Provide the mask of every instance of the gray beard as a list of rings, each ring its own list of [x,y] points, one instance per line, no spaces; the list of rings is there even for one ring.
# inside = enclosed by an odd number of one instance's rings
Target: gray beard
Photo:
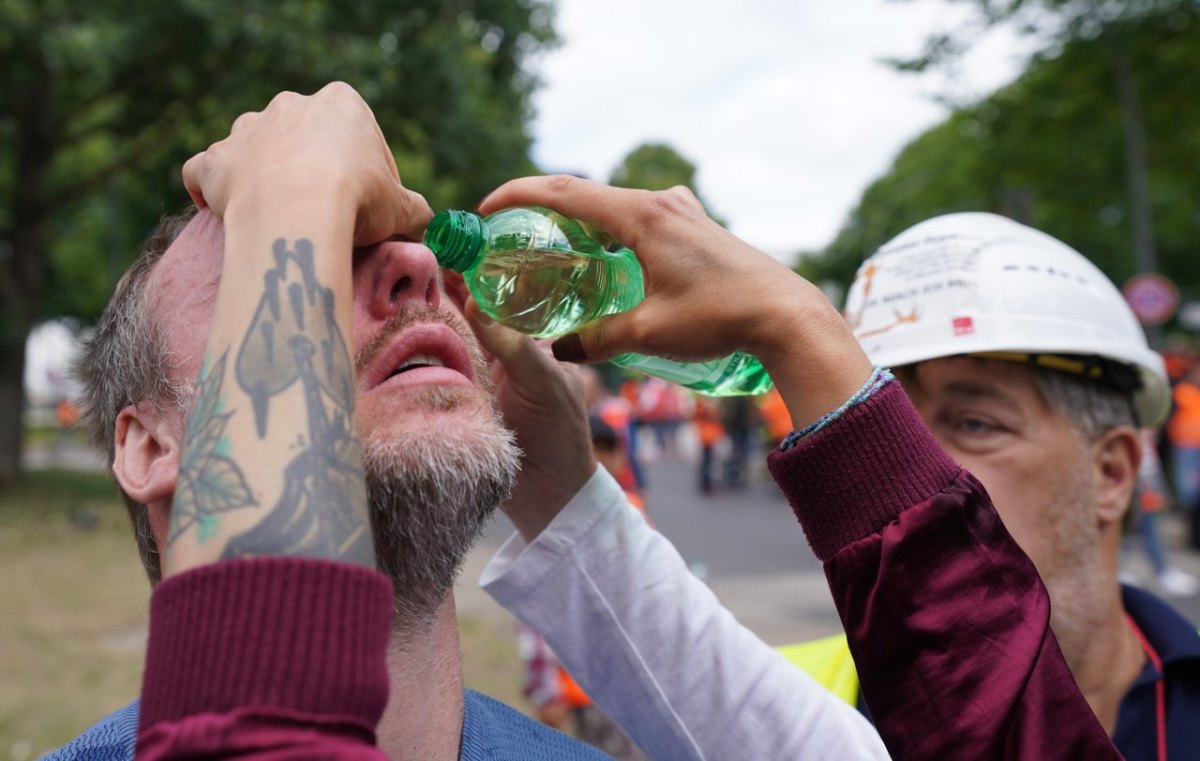
[[[420,626],[431,621],[453,586],[465,558],[497,506],[509,496],[516,479],[520,453],[511,434],[494,418],[457,431],[422,430],[398,439],[365,442],[364,459],[369,509],[379,570],[393,580],[395,623],[402,627]]]

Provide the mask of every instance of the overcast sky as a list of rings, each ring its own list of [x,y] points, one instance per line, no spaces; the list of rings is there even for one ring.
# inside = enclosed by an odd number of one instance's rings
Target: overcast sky
[[[916,54],[927,34],[961,18],[966,9],[938,0],[891,2],[879,0],[749,0],[558,0],[557,28],[564,43],[538,66],[545,83],[536,100],[534,160],[546,170],[578,172],[604,182],[624,155],[644,141],[666,141],[697,165],[700,194],[739,236],[787,262],[799,250],[819,249],[830,241],[868,183],[885,171],[901,146],[948,115],[930,96],[949,87],[957,98],[984,95],[1016,76],[1026,46],[1007,34],[993,33],[970,55],[957,81],[897,74],[878,59]]]

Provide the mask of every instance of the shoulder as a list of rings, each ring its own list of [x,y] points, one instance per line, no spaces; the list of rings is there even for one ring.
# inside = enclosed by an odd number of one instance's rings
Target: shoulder
[[[1200,634],[1190,621],[1164,601],[1143,589],[1122,585],[1122,603],[1126,611],[1165,663],[1169,666],[1174,663],[1200,664]]]
[[[462,742],[460,761],[594,761],[611,758],[598,750],[536,721],[500,702],[472,690],[467,690],[465,697]]]
[[[100,720],[74,740],[61,747],[42,756],[40,761],[132,761],[136,745],[139,704],[136,700]]]

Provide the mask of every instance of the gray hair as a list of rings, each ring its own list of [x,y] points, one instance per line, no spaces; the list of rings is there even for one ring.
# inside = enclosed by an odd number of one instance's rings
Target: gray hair
[[[172,381],[168,348],[158,321],[152,318],[147,283],[155,265],[195,214],[195,206],[178,215],[164,217],[145,244],[140,255],[119,282],[94,331],[83,343],[73,371],[83,387],[81,423],[93,444],[105,454],[110,467],[114,460],[116,420],[121,411],[130,405],[149,402],[159,409],[185,409],[190,399],[187,390]],[[161,578],[159,551],[150,529],[146,508],[120,489],[128,510],[142,563],[152,585]]]
[[[1086,441],[1094,442],[1110,430],[1125,426],[1137,430],[1138,426],[1130,395],[1108,385],[1064,372],[1035,366],[1034,371],[1038,389],[1053,409],[1063,415]]]
[[[1127,426],[1137,432],[1139,426],[1130,395],[1109,385],[1067,373],[1035,366],[1035,381],[1039,390],[1052,408],[1064,416],[1085,442],[1094,442],[1111,430]],[[1130,502],[1120,521],[1121,533],[1128,533],[1132,528],[1142,485],[1139,478],[1130,496]]]

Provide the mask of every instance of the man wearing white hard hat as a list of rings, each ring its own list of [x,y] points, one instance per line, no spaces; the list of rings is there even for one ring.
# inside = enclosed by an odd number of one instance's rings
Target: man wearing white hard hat
[[[634,310],[600,319],[553,344],[556,359],[596,362],[630,350],[698,360],[738,349],[754,352],[764,361],[799,429],[789,435],[767,462],[823,565],[859,672],[861,691],[888,751],[897,759],[1116,759],[1121,755],[1077,684],[1050,627],[1050,600],[1036,567],[1007,531],[982,484],[945,452],[890,371],[869,360],[851,329],[817,289],[716,225],[685,190],[651,193],[606,187],[575,178],[551,177],[514,180],[487,198],[482,211],[524,204],[550,207],[603,227],[636,250],[650,284],[647,299]],[[789,731],[814,726],[800,710],[813,699],[812,678],[763,653],[764,643],[729,636],[717,622],[730,616],[701,594],[681,561],[647,526],[613,520],[630,514],[622,503],[603,511],[510,504],[506,510],[518,528],[480,581],[520,619],[537,625],[584,687],[637,738],[648,723],[704,732],[733,724],[754,728],[741,744],[705,758],[845,758],[790,736]],[[920,321],[921,310],[899,300],[922,292],[905,286],[886,302],[890,319],[883,332]],[[626,695],[609,706],[600,699],[622,665]],[[1137,451],[1118,442],[1130,471],[1136,470]],[[1124,488],[1123,477],[1104,491],[1112,503]],[[681,736],[674,749],[696,746]],[[1091,361],[1072,364],[1084,369],[1105,364]],[[623,570],[636,563],[636,580]]]
[[[1127,759],[1200,758],[1194,716],[1200,707],[1200,638],[1192,626],[1151,595],[1116,584],[1116,557],[1122,518],[1132,498],[1140,456],[1137,428],[1160,421],[1168,394],[1162,366],[1116,289],[1090,261],[1051,237],[993,214],[954,214],[930,220],[903,233],[863,264],[849,297],[845,314],[877,370],[846,405],[788,437],[770,464],[825,568],[874,717],[896,758],[1102,758],[1107,752],[1075,715],[1068,693],[1048,694],[1074,677],[1093,712],[1094,733],[1109,736]],[[635,555],[644,574],[655,554],[646,527],[597,531],[590,515],[586,536],[562,543],[601,580],[621,571],[613,557]],[[688,600],[682,620],[708,621],[717,603],[689,593],[683,573],[638,588],[623,604],[606,608],[629,633],[661,630],[664,626],[627,600]],[[686,702],[682,688],[694,669],[665,669],[663,649],[643,642],[637,652],[677,715],[725,715],[721,691],[699,692],[708,710]],[[750,642],[722,650],[695,636],[679,660],[752,672],[767,659]],[[802,677],[775,666],[745,693],[764,717],[804,689]],[[603,670],[578,643],[604,640],[605,626],[574,627],[569,638],[546,623],[584,678]],[[572,599],[580,585],[562,574],[543,573],[542,599],[500,595],[517,614],[538,617],[551,585],[560,601]],[[780,736],[774,757],[805,757],[803,747]],[[982,480],[1000,515],[978,501],[980,486],[966,471]],[[883,368],[891,366],[915,404],[913,411]],[[1034,590],[1041,576],[1052,604]],[[523,563],[510,551],[511,574]]]
[[[984,484],[1008,531],[1036,565],[1052,602],[1051,625],[1074,677],[1095,713],[1127,759],[1200,758],[1200,639],[1194,626],[1146,591],[1119,587],[1116,576],[1122,522],[1133,496],[1141,453],[1137,428],[1160,424],[1168,408],[1169,388],[1160,356],[1150,349],[1133,314],[1108,278],[1079,253],[1049,236],[1000,216],[967,212],[930,219],[897,236],[863,264],[849,294],[845,314],[874,364],[892,368],[941,446]]]

